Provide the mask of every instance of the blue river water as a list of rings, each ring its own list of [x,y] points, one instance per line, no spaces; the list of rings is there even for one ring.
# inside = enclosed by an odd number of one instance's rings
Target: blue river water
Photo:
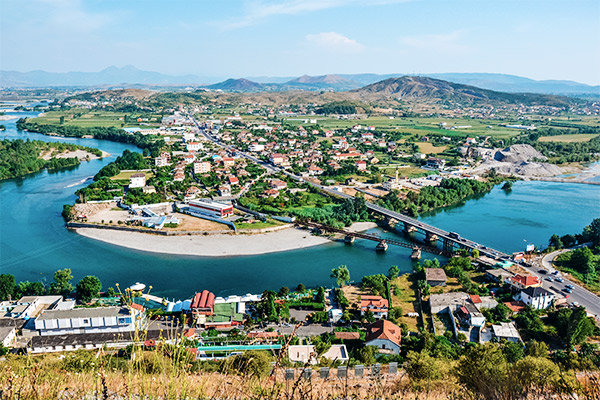
[[[63,204],[72,204],[75,200],[74,192],[102,167],[111,161],[125,149],[136,150],[135,146],[91,139],[56,138],[28,132],[17,132],[14,120],[3,122],[7,129],[0,133],[0,139],[34,139],[46,141],[63,141],[99,148],[112,155],[104,159],[84,162],[76,168],[50,173],[44,170],[19,179],[0,181],[0,273],[14,274],[17,280],[40,280],[51,283],[54,270],[71,267],[76,281],[86,275],[98,275],[106,288],[117,283],[124,287],[139,281],[153,286],[153,293],[171,298],[188,298],[197,290],[208,289],[219,295],[256,293],[285,286],[294,287],[298,284],[331,286],[334,282],[328,277],[332,268],[345,263],[350,270],[352,279],[358,281],[365,274],[386,273],[390,266],[397,265],[403,273],[412,270],[410,250],[391,246],[386,253],[375,253],[373,242],[359,240],[352,246],[333,243],[297,250],[263,255],[215,258],[158,254],[132,250],[89,239],[67,230],[60,214]],[[600,216],[600,191],[598,186],[539,182],[516,182],[511,193],[497,189],[478,199],[469,200],[466,205],[450,208],[421,218],[426,222],[459,233],[463,236],[507,252],[523,250],[526,243],[534,243],[543,247],[552,234],[577,233],[595,217]],[[35,113],[15,113],[19,116],[33,116]],[[395,235],[376,228],[381,235]],[[435,257],[424,253],[425,258]]]

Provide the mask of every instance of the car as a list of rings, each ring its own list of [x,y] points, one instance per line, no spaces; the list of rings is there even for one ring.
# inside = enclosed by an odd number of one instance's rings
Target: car
[[[571,284],[568,284],[564,286],[567,288],[572,289],[575,287]]]
[[[554,279],[556,280],[554,281],[560,282],[564,282],[564,279],[559,277]]]
[[[566,288],[562,290],[567,293],[572,293],[573,290],[569,288]]]
[[[578,307],[579,305],[579,303],[577,302],[573,302],[570,304],[574,307]]]
[[[538,273],[543,274],[547,274],[547,271],[543,269],[541,269],[537,271]]]
[[[558,275],[559,271],[557,270],[556,270],[551,274]]]
[[[545,280],[548,281],[552,282],[554,280],[550,277],[546,277]]]
[[[459,239],[460,239],[460,235],[458,233],[454,232],[449,232],[448,235],[450,238]]]

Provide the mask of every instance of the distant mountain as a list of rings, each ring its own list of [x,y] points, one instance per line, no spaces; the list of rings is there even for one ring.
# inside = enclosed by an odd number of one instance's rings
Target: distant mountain
[[[211,85],[205,87],[209,89],[216,90],[232,91],[249,92],[263,91],[264,89],[262,84],[242,78],[240,79],[228,79],[225,81]]]
[[[104,69],[98,72],[76,72],[56,73],[43,71],[39,70],[27,72],[7,71],[0,71],[0,87],[36,87],[59,86],[90,86],[113,85],[132,85],[136,84],[151,85],[189,85],[205,83],[212,83],[216,81],[214,78],[201,78],[195,75],[173,76],[155,72],[141,70],[129,65],[120,68],[113,66]]]
[[[449,101],[472,104],[474,103],[487,104],[498,102],[505,103],[513,103],[549,105],[562,106],[570,103],[572,99],[566,97],[546,94],[520,93],[508,93],[489,90],[427,77],[411,76],[405,76],[398,78],[391,78],[368,85],[350,92],[373,98],[401,98],[407,100],[427,100],[435,102],[444,101]]]

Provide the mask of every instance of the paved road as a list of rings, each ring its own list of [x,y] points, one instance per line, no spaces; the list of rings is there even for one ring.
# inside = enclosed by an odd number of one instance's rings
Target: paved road
[[[596,316],[597,321],[600,321],[600,297],[575,283],[567,279],[558,271],[553,267],[552,261],[557,256],[570,250],[559,250],[548,254],[543,257],[541,263],[541,267],[533,267],[532,270],[542,281],[542,287],[548,290],[561,293],[563,295],[569,295],[567,302],[571,304],[575,302],[586,307],[587,311]],[[566,285],[573,285],[572,293],[565,293]],[[563,279],[563,282],[556,281],[556,278]]]

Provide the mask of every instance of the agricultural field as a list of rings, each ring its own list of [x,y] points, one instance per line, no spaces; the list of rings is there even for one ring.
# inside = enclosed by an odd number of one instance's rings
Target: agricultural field
[[[51,111],[42,114],[34,120],[40,124],[61,124],[61,117],[64,117],[63,124],[65,125],[85,127],[139,127],[146,128],[159,127],[162,115],[155,115],[135,113],[112,112],[106,111],[90,111],[86,109],[72,109],[65,111]],[[138,118],[148,119],[148,121],[138,121]]]
[[[544,142],[550,142],[571,143],[578,143],[587,142],[594,138],[598,136],[598,134],[566,134],[568,135],[546,136],[540,137],[537,141]]]
[[[150,179],[155,175],[150,171],[121,171],[119,174],[110,178],[112,180],[129,180],[132,175],[138,173],[144,173],[146,177],[146,180]]]
[[[436,154],[441,153],[447,149],[447,146],[436,146],[431,143],[427,142],[423,142],[425,143],[418,143],[419,151],[424,154]]]
[[[398,167],[398,173],[399,177],[415,178],[424,176],[429,175],[434,173],[434,171],[424,169],[416,167]],[[380,166],[379,169],[380,172],[386,175],[394,177],[396,172],[397,166],[391,166],[388,167],[384,166]]]

